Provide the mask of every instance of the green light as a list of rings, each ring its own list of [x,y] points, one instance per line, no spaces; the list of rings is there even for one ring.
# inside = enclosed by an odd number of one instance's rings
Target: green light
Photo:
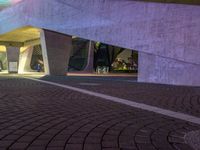
[[[10,5],[10,0],[0,0],[0,6],[6,6]]]

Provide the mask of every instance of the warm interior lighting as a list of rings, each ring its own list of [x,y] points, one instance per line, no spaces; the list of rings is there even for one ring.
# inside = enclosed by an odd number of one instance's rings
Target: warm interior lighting
[[[6,51],[6,47],[1,45],[0,46],[0,52],[5,52]]]
[[[21,47],[20,50],[21,53],[25,51],[25,49],[26,51],[28,47]]]
[[[0,52],[6,52],[6,47],[1,45],[0,46]],[[25,51],[25,49],[26,51],[28,47],[21,47],[20,50],[21,53]]]

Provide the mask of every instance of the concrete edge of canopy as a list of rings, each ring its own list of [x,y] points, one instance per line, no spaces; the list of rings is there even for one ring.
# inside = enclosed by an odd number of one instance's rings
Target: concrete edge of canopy
[[[140,66],[139,77],[139,81],[177,84],[196,85],[200,85],[200,80],[196,77],[200,75],[199,66],[200,62],[199,57],[200,42],[198,33],[200,32],[200,17],[199,19],[200,11],[199,6],[170,4],[154,3],[149,3],[125,0],[123,1],[108,1],[104,2],[97,0],[93,1],[92,5],[87,5],[92,1],[88,0],[83,2],[77,1],[69,1],[65,4],[61,3],[57,0],[48,1],[46,0],[30,0],[28,1],[24,1],[1,12],[0,13],[0,33],[5,33],[14,29],[29,25],[50,30],[54,32],[70,35],[74,35],[80,37],[109,44],[136,50],[141,53],[139,61]]]

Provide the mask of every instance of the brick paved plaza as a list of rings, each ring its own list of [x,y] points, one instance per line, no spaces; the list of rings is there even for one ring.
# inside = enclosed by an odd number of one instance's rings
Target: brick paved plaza
[[[151,112],[139,109],[129,106],[105,100],[105,99],[77,92],[60,87],[46,84],[15,76],[0,76],[0,150],[102,150],[193,150],[186,142],[184,138],[187,133],[200,130],[200,125]],[[200,87],[185,87],[139,83],[135,82],[133,78],[89,77],[42,77],[43,80],[59,83],[117,97],[126,99],[132,101],[143,103],[165,109],[179,112],[198,117],[200,116]]]

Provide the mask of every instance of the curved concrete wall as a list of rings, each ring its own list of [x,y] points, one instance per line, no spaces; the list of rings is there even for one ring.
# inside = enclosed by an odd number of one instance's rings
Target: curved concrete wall
[[[166,59],[174,59],[174,61],[188,63],[195,67],[200,65],[200,10],[200,6],[169,4],[149,3],[126,0],[105,1],[101,0],[76,0],[78,1],[70,0],[26,0],[17,5],[5,10],[0,13],[0,35],[21,26],[29,25],[37,27],[51,30],[71,35],[74,35],[95,41],[99,41],[110,44],[136,50],[148,54],[152,54],[158,57],[163,57]],[[148,63],[140,63],[145,65]],[[175,82],[167,82],[171,84]],[[178,82],[174,84],[180,84]]]

